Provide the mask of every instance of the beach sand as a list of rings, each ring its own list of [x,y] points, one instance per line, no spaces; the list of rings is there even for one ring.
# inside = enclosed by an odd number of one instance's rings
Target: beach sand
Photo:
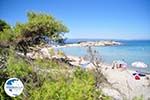
[[[112,66],[108,64],[102,64],[102,71],[104,75],[107,78],[108,82],[112,84],[112,87],[103,87],[102,90],[106,95],[111,96],[116,99],[120,100],[124,99],[131,100],[135,97],[138,97],[143,96],[144,100],[146,100],[150,99],[150,79],[148,81],[147,77],[149,77],[150,78],[150,75],[146,75],[145,77],[140,77],[140,80],[136,80],[134,75],[132,75],[135,71],[127,69],[124,70],[120,69],[112,69]],[[81,66],[80,65],[79,63],[80,59],[81,58],[72,56],[67,56],[70,60],[71,58],[73,62],[69,62],[72,64],[77,66]],[[87,69],[94,69],[93,65],[92,64],[88,64],[87,67]],[[82,63],[86,63],[88,61],[82,61]]]
[[[136,71],[132,71],[128,69],[127,69],[123,71],[122,71],[115,69],[111,69],[110,66],[106,66],[109,68],[107,70],[103,70],[104,75],[106,76],[108,80],[112,85],[112,87],[116,88],[117,89],[123,94],[125,95],[126,99],[130,100],[135,97],[137,96],[138,97],[143,96],[144,98],[144,100],[148,100],[146,99],[150,98],[150,80],[148,80],[145,78],[148,77],[150,77],[149,75],[148,75],[145,77],[140,77],[140,80],[136,80],[135,77],[136,76],[131,75]]]

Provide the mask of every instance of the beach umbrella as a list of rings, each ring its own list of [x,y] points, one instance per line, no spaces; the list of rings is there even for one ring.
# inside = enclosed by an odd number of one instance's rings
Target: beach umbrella
[[[134,61],[131,65],[134,67],[141,68],[145,68],[149,66],[143,62],[137,61],[135,63]]]

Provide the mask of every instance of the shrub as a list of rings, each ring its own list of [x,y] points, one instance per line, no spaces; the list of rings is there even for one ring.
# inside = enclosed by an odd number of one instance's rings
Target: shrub
[[[22,58],[21,58],[14,54],[14,52],[13,52],[9,53],[9,55],[7,61],[7,66],[6,70],[5,70],[8,75],[12,77],[21,77],[19,78],[26,76],[30,73],[32,72],[32,67]]]
[[[42,86],[31,91],[30,90],[31,96],[29,98],[33,100],[40,100],[38,99],[43,98],[43,100],[80,100],[93,100],[98,99],[99,95],[99,94],[98,90],[97,92],[94,86],[94,78],[92,74],[88,72],[84,71],[81,69],[77,68],[73,74],[73,76],[71,77],[67,77],[67,81],[62,74],[60,77],[59,75],[59,80],[48,80],[48,79],[44,81]],[[56,74],[58,74],[57,72]],[[82,77],[84,78],[81,78]]]
[[[65,56],[64,52],[62,50],[58,50],[57,55],[64,56]]]
[[[91,100],[95,100],[99,98],[100,92],[96,90],[94,83],[95,84],[94,76],[92,72],[86,71],[78,67],[73,69],[71,68],[60,66],[60,64],[53,61],[48,62],[48,60],[42,60],[34,61],[30,64],[26,60],[16,56],[12,54],[14,53],[9,53],[9,55],[7,63],[7,68],[2,72],[8,75],[7,79],[2,78],[4,79],[0,85],[1,96],[1,100],[8,98],[8,99],[12,99],[13,98],[8,97],[5,93],[3,89],[4,82],[9,78],[13,77],[17,77],[21,79],[24,84],[24,89],[23,93],[19,96],[13,99],[20,100],[22,99],[35,100],[41,100],[41,98],[44,100]],[[33,66],[38,67],[41,71],[37,71],[32,69]],[[42,71],[43,70],[41,69],[46,69],[46,71]],[[48,70],[52,70],[53,71],[48,71]],[[55,69],[54,71],[51,69]],[[52,67],[49,66],[54,66]],[[0,74],[2,73],[1,71]]]

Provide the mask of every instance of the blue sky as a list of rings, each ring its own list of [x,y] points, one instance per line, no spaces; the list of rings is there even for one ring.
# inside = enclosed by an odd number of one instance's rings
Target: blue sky
[[[66,34],[66,37],[71,38],[87,38],[108,39],[150,39],[150,0],[0,0],[0,19],[2,19],[6,20],[9,24],[13,25],[17,22],[26,22],[27,20],[26,16],[26,12],[30,11],[43,12],[48,13],[53,15],[58,19],[64,22],[65,25],[69,27],[70,32]]]

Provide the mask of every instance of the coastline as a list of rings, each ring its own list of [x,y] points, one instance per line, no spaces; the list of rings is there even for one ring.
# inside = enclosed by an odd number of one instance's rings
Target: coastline
[[[119,40],[115,40],[113,41],[118,41],[122,44],[120,45],[104,46],[92,46],[92,48],[98,51],[102,57],[105,62],[110,64],[115,60],[120,60],[124,59],[126,63],[128,63],[131,67],[131,63],[138,61],[143,62],[149,66],[150,65],[150,61],[149,59],[150,55],[149,54],[150,46],[148,45],[150,42],[150,41],[133,41]],[[80,46],[82,45],[75,46],[72,44],[69,45],[71,46],[65,45],[55,46],[56,50],[60,49],[61,50],[67,54],[69,55],[80,56],[84,56],[86,54],[88,46]],[[148,74],[150,73],[150,69],[149,67],[141,69],[136,68],[132,67],[129,68],[132,70],[138,70]],[[71,40],[70,40],[66,43],[78,43],[80,41],[84,41],[82,40],[76,40],[76,42]],[[93,41],[95,40],[90,40]]]
[[[136,80],[134,75],[132,74],[136,72],[135,70],[131,70],[127,68],[128,69],[123,70],[117,69],[112,69],[112,65],[105,63],[101,63],[101,68],[102,72],[108,81],[111,85],[111,87],[107,86],[104,86],[101,88],[104,94],[112,97],[116,99],[123,100],[123,98],[125,98],[129,100],[131,100],[135,97],[137,96],[138,97],[142,96],[145,98],[143,99],[148,99],[150,94],[150,75],[146,75],[146,77],[140,77],[140,80]],[[59,54],[55,52],[57,51],[53,51],[56,53],[52,56],[51,54],[50,56],[49,50],[56,48],[54,47],[43,47],[45,48],[40,48],[40,52],[39,56],[31,53],[26,55],[29,57],[34,57],[31,59],[35,59],[36,57],[45,58],[55,58],[59,59],[60,58],[67,59],[71,65],[76,66],[78,66],[88,70],[91,71],[95,69],[95,66],[91,63],[90,63],[83,67],[82,65],[90,61],[83,60],[80,63],[80,57],[68,55],[57,55]],[[35,57],[32,56],[34,55]]]
[[[100,41],[83,41],[75,43],[69,43],[62,45],[52,46],[55,47],[59,47],[57,48],[66,47],[82,47],[95,46],[109,46],[122,45],[122,43],[120,42],[109,40],[102,40]]]

